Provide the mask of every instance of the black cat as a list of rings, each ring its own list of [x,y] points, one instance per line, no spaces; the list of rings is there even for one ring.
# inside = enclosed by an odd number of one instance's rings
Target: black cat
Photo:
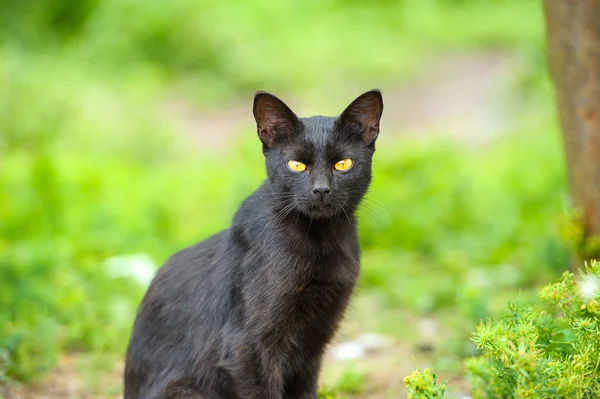
[[[357,239],[355,212],[371,181],[371,163],[383,108],[381,93],[374,90],[358,96],[338,118],[318,116],[299,119],[280,99],[261,91],[255,96],[253,111],[266,162],[267,178],[260,188],[245,200],[235,215],[230,228],[172,256],[158,272],[147,292],[138,312],[127,354],[125,373],[125,399],[210,398],[254,398],[259,399],[316,398],[318,376],[325,347],[334,334],[345,310],[359,274],[359,247]]]

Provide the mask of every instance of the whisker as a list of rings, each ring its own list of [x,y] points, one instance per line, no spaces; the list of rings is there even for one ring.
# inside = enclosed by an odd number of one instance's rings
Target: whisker
[[[388,195],[386,193],[378,191],[379,190],[374,190],[369,188],[369,189],[366,194],[366,196],[375,195],[377,195],[382,197],[382,199],[387,199],[388,197]]]
[[[364,220],[365,219],[361,217],[363,216],[366,217],[366,218],[370,223],[372,227],[374,227],[380,224],[380,219],[379,219],[373,214],[369,212],[364,212],[363,210],[359,216],[360,219]]]
[[[349,216],[345,210],[344,207],[340,205],[340,207],[342,210],[348,221],[349,227],[351,224],[351,222]]]
[[[279,210],[275,217],[273,223],[277,226],[284,220],[287,215],[292,212],[295,206],[295,203],[291,203]]]
[[[290,199],[294,197],[293,195],[281,195],[279,196],[270,196],[260,197],[261,199],[270,200],[288,199]]]
[[[261,198],[267,197],[278,196],[293,196],[296,194],[292,193],[269,193],[261,195]]]
[[[351,201],[350,204],[357,207],[357,211],[364,215],[369,219],[372,224],[373,226],[382,222],[382,220],[378,214],[371,209],[365,204],[364,203],[360,204],[355,201]]]
[[[363,201],[365,201],[369,203],[377,206],[383,210],[390,216],[392,216],[391,212],[383,205],[369,198],[364,198]]]

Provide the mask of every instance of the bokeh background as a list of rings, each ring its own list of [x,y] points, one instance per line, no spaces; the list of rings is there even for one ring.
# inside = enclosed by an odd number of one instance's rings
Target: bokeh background
[[[1,0],[0,7],[0,386],[5,396],[19,398],[120,398],[123,357],[135,312],[154,270],[172,253],[226,227],[238,205],[266,176],[251,111],[253,93],[258,89],[275,92],[300,115],[338,115],[355,96],[371,88],[383,89],[385,107],[375,160],[373,187],[359,212],[363,270],[354,301],[326,361],[321,383],[323,390],[338,397],[367,398],[403,397],[402,378],[416,367],[433,366],[442,379],[449,378],[458,394],[464,388],[462,359],[477,354],[469,338],[479,321],[505,308],[507,301],[537,301],[537,290],[569,266],[562,221],[568,208],[563,155],[545,53],[542,4],[535,0],[248,0],[229,2],[213,0],[136,1],[132,0]]]

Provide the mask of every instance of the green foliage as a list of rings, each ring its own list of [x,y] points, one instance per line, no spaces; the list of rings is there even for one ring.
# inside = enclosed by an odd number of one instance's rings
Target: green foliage
[[[546,146],[539,146],[541,133],[524,138],[508,137],[496,143],[496,147],[482,152],[478,157],[452,146],[410,145],[376,154],[373,188],[363,207],[360,230],[366,267],[360,283],[366,288],[376,290],[390,306],[407,305],[422,312],[448,307],[470,306],[481,299],[482,310],[464,308],[474,322],[485,315],[491,293],[545,281],[554,273],[559,273],[567,262],[565,247],[557,238],[553,226],[563,207],[561,197],[564,192],[564,175],[558,140],[551,139]],[[530,131],[543,131],[542,127],[535,126]],[[429,271],[428,277],[422,274],[423,267]],[[539,263],[549,265],[540,271]],[[527,165],[541,165],[538,169]]]
[[[600,235],[586,235],[584,231],[585,223],[583,219],[583,213],[581,209],[574,209],[569,214],[564,216],[559,219],[557,224],[560,237],[566,245],[568,245],[577,256],[581,259],[595,259],[600,258]]]
[[[593,262],[581,270],[578,276],[566,271],[559,281],[544,288],[540,293],[544,303],[543,307],[509,305],[509,312],[505,315],[480,324],[473,339],[481,355],[466,362],[473,397],[482,399],[525,398],[547,399],[552,398],[566,398],[585,399],[600,398],[600,262]],[[409,391],[417,386],[424,392],[437,389],[435,381],[422,374],[412,374],[406,381]]]
[[[259,0],[240,2],[224,2],[213,0],[140,1],[128,0],[86,0],[73,3],[65,0],[27,1],[4,0],[0,5],[0,42],[39,53],[55,52],[91,70],[99,70],[137,81],[141,75],[152,76],[170,86],[174,84],[190,96],[209,104],[239,91],[255,91],[257,87],[299,91],[317,89],[324,93],[351,80],[356,85],[380,85],[418,67],[420,61],[444,49],[504,47],[516,44],[541,42],[541,9],[533,0],[485,0],[454,2],[443,0],[417,0],[361,2],[336,0],[320,1],[299,0],[282,2]]]
[[[545,310],[520,308],[512,306],[508,315],[496,321],[490,321],[479,326],[474,342],[482,353],[482,357],[468,362],[467,367],[471,376],[474,396],[478,398],[506,398],[519,397],[544,398],[569,397],[579,399],[600,398],[600,311],[598,307],[600,272],[600,263],[593,261],[590,266],[583,269],[577,278],[566,271],[560,281],[543,289],[541,296],[550,306]]]
[[[343,374],[339,380],[335,388],[336,392],[347,394],[356,394],[361,392],[364,388],[366,384],[366,374],[363,372],[353,367],[350,367],[345,370]]]
[[[207,175],[199,168],[190,173],[183,173],[191,161],[163,139],[171,131],[159,118],[147,113],[146,104],[134,101],[109,84],[100,89],[88,76],[87,81],[76,73],[65,73],[21,64],[18,55],[0,62],[0,86],[7,94],[0,96],[0,120],[2,163],[0,170],[0,324],[0,375],[26,381],[41,377],[55,366],[59,353],[64,350],[123,351],[137,304],[145,288],[131,279],[110,276],[103,262],[111,256],[147,251],[157,261],[192,241],[192,237],[205,235],[225,225],[229,213],[223,207],[234,207],[217,176]],[[207,224],[199,226],[184,223],[190,214]],[[192,183],[212,187],[212,193],[190,189]],[[66,86],[53,79],[69,74],[70,83]],[[202,203],[207,214],[199,215],[198,203]]]
[[[365,372],[351,365],[344,369],[342,374],[335,383],[330,386],[320,388],[319,393],[319,399],[344,399],[360,393],[364,391],[368,385],[367,384],[367,376]]]
[[[415,371],[403,379],[408,392],[408,399],[442,399],[446,390],[446,384],[445,382],[440,385],[437,384],[437,377],[435,374],[431,374],[429,369],[426,369],[422,372]]]

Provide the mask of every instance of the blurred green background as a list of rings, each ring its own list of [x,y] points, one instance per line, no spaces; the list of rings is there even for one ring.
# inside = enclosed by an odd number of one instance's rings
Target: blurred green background
[[[0,0],[0,388],[13,397],[119,398],[123,357],[134,315],[151,274],[170,254],[227,226],[238,205],[264,178],[263,161],[251,111],[252,94],[258,89],[275,92],[299,114],[337,114],[357,95],[376,86],[384,92],[385,110],[374,165],[374,183],[360,211],[360,235],[363,251],[363,270],[354,301],[336,342],[351,341],[366,333],[377,333],[388,345],[349,360],[329,353],[322,378],[322,389],[340,397],[372,398],[403,397],[402,378],[415,367],[431,366],[461,387],[461,359],[477,354],[469,338],[478,322],[517,298],[535,301],[537,289],[569,266],[562,222],[567,204],[564,163],[545,56],[542,6],[538,0],[328,0],[165,1],[103,0]]]

